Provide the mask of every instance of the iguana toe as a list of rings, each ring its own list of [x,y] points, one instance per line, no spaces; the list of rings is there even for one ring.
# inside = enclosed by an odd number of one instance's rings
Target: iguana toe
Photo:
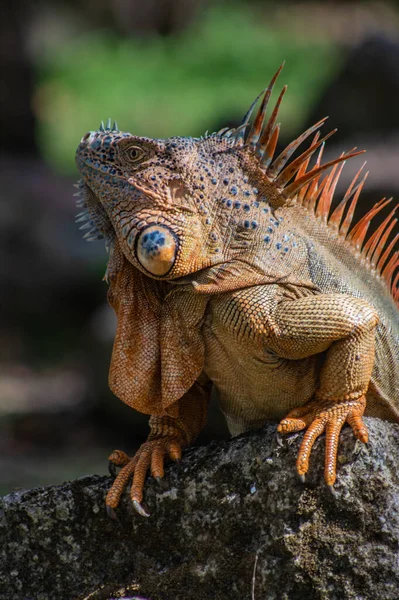
[[[336,479],[336,466],[340,432],[346,421],[352,428],[356,437],[363,442],[367,442],[368,438],[367,429],[362,419],[366,404],[365,396],[359,398],[336,402],[328,400],[313,400],[304,406],[289,413],[286,419],[282,420],[278,427],[279,432],[287,433],[307,428],[302,441],[298,455],[296,465],[298,473],[303,480],[309,468],[309,462],[311,451],[316,440],[325,430],[326,434],[325,465],[324,476],[326,483],[331,489]],[[300,418],[292,418],[295,413]]]
[[[112,486],[108,492],[106,499],[107,511],[112,518],[116,516],[114,510],[118,505],[123,492],[130,479],[132,478],[132,483],[130,493],[131,498],[134,509],[142,516],[149,517],[149,513],[142,507],[143,492],[145,481],[149,470],[158,483],[161,482],[164,475],[164,465],[165,459],[169,458],[175,461],[180,459],[182,450],[180,442],[174,437],[170,436],[166,436],[145,442],[139,449],[134,457],[130,459],[123,451],[114,451],[109,458],[112,471],[118,466],[122,467],[120,471],[116,476]]]
[[[128,463],[131,459],[129,458],[127,454],[119,450],[114,450],[111,454],[108,459],[109,460],[108,465],[108,470],[111,476],[115,478],[117,477],[117,472],[116,467],[122,467]]]

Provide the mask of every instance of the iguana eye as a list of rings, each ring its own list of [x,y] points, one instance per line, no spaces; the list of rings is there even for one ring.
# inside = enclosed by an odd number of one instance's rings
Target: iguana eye
[[[130,161],[136,163],[142,160],[144,157],[146,153],[145,152],[141,147],[137,146],[131,146],[126,149],[126,154]]]

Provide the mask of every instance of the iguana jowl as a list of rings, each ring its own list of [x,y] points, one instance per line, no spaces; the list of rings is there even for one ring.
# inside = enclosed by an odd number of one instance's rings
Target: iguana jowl
[[[133,458],[118,450],[109,457],[113,464],[122,467],[105,501],[112,516],[126,484],[132,476],[131,497],[137,511],[146,515],[141,503],[147,470],[157,478],[164,477],[164,458],[179,459],[182,449],[192,443],[204,425],[212,384],[216,387],[230,431],[235,434],[260,426],[267,420],[279,421],[278,431],[285,433],[306,429],[297,460],[297,471],[304,479],[315,438],[326,431],[325,481],[333,486],[336,476],[336,459],[341,427],[347,422],[361,441],[369,439],[362,417],[363,413],[399,423],[399,251],[394,249],[399,237],[392,232],[396,222],[393,210],[370,237],[366,235],[371,220],[391,201],[382,199],[357,224],[352,224],[354,209],[367,174],[359,170],[341,202],[331,211],[332,197],[345,160],[360,153],[349,152],[322,166],[321,161],[324,143],[331,133],[321,139],[319,132],[325,118],[292,142],[277,158],[273,158],[279,133],[277,115],[285,87],[269,119],[265,119],[267,105],[280,68],[263,94],[260,107],[251,125],[252,105],[240,127],[197,138],[148,139],[121,132],[114,123],[85,134],[77,150],[77,165],[81,175],[78,204],[84,209],[77,220],[88,221],[88,239],[104,237],[110,254],[106,277],[109,282],[109,300],[119,319],[110,368],[110,387],[122,401],[150,416],[150,435]],[[313,142],[298,157],[289,161],[299,145],[314,133]],[[310,158],[317,153],[316,164],[310,167]]]

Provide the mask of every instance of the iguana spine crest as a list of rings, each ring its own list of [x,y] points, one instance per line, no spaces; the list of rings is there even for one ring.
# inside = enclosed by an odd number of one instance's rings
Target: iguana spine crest
[[[398,204],[366,241],[367,232],[374,217],[391,202],[392,198],[380,200],[350,229],[358,199],[368,175],[367,171],[359,183],[357,181],[366,163],[357,172],[342,200],[330,215],[330,211],[336,187],[346,160],[363,153],[355,148],[326,163],[320,164],[326,140],[338,130],[333,130],[320,139],[320,127],[326,122],[326,116],[299,136],[286,147],[273,162],[274,153],[278,140],[280,126],[276,122],[281,102],[288,86],[283,87],[268,121],[264,126],[267,107],[275,82],[283,67],[284,62],[273,77],[268,87],[257,97],[244,117],[243,124],[235,130],[221,131],[215,135],[227,135],[238,144],[252,147],[268,181],[275,186],[277,191],[288,200],[293,199],[335,231],[344,241],[364,259],[367,265],[376,275],[384,280],[396,304],[399,305],[399,265],[398,234],[388,243],[390,234],[398,220],[395,216]],[[309,148],[287,166],[287,162],[300,145],[316,130],[316,134]],[[262,93],[262,101],[249,132],[245,135],[245,130],[249,126],[252,113]],[[319,152],[314,166],[307,171],[311,157],[319,147]],[[331,172],[322,178],[322,174],[332,166]],[[295,176],[293,183],[288,182]]]

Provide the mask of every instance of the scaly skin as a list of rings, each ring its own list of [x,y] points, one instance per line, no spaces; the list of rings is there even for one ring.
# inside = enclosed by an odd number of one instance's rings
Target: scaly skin
[[[265,124],[265,111],[279,70],[265,91],[259,111],[250,126],[251,107],[241,127],[199,138],[148,139],[121,132],[110,124],[84,136],[77,150],[77,165],[81,173],[79,205],[84,208],[78,220],[89,221],[87,238],[105,237],[110,256],[105,279],[110,282],[109,300],[117,315],[118,323],[110,371],[110,387],[121,400],[150,416],[150,436],[132,459],[119,450],[110,455],[112,469],[121,468],[106,498],[107,508],[112,517],[130,477],[132,504],[141,515],[149,515],[141,505],[145,478],[149,470],[158,481],[163,478],[165,459],[179,460],[182,450],[194,441],[205,423],[211,388],[215,386],[232,435],[260,426],[271,419],[283,434],[306,429],[297,462],[297,473],[303,478],[307,474],[312,446],[319,435],[326,431],[325,480],[332,487],[336,478],[336,461],[341,427],[348,422],[357,438],[366,443],[368,436],[363,414],[399,422],[399,369],[398,256],[392,231],[395,224],[391,213],[372,237],[365,238],[370,219],[388,203],[381,200],[366,218],[352,226],[352,213],[365,178],[359,183],[359,171],[342,202],[331,212],[331,202],[344,160],[354,155],[349,153],[321,166],[322,141],[318,132],[324,119],[293,142],[280,156],[273,160],[279,129],[276,119],[284,88],[269,119]],[[299,144],[316,132],[308,151],[288,162]],[[308,169],[309,158],[320,148],[315,167]]]

